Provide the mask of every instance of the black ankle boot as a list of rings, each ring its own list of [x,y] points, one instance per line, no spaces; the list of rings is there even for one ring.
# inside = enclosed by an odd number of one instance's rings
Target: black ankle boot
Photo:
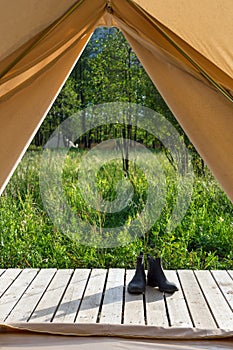
[[[137,258],[136,271],[134,276],[128,285],[128,287],[127,289],[129,293],[135,294],[139,294],[144,292],[145,291],[146,283],[146,277],[144,267],[144,259],[142,251],[139,256]]]
[[[172,293],[178,290],[177,286],[172,282],[170,282],[167,280],[162,268],[161,263],[161,259],[159,258],[154,259],[154,258],[149,255],[147,255],[148,263],[148,267],[147,284],[150,286],[155,287],[159,287],[159,290],[162,292]]]

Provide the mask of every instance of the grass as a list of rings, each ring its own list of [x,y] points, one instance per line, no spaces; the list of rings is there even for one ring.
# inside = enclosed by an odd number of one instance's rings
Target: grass
[[[163,164],[163,175],[166,179],[166,200],[158,219],[143,237],[139,231],[144,229],[145,222],[138,223],[138,233],[133,241],[127,242],[127,230],[120,230],[116,237],[108,232],[108,227],[129,226],[130,222],[136,219],[146,204],[149,184],[142,170],[134,163],[130,164],[130,174],[127,182],[121,168],[121,160],[110,161],[102,166],[95,174],[97,178],[97,199],[92,206],[88,205],[87,198],[92,199],[91,186],[85,188],[84,195],[80,190],[80,180],[78,176],[85,165],[87,152],[79,150],[69,152],[66,158],[62,175],[62,185],[65,197],[75,216],[81,218],[83,222],[88,223],[92,229],[85,238],[77,229],[76,236],[78,240],[72,239],[67,235],[63,234],[53,223],[46,212],[40,195],[39,178],[39,172],[41,157],[41,151],[27,151],[0,200],[0,268],[19,267],[48,267],[67,268],[90,267],[121,267],[134,268],[136,257],[140,250],[156,256],[162,256],[165,268],[174,269],[178,268],[199,269],[233,269],[233,207],[208,170],[201,176],[195,176],[193,187],[192,199],[185,216],[178,226],[170,232],[166,229],[176,196],[177,190],[176,174],[162,154],[157,154],[159,162]],[[102,202],[98,200],[100,194],[105,200],[104,204],[111,212],[111,206],[115,202],[118,206],[119,195],[117,185],[120,180],[122,186],[125,181],[125,190],[127,195],[128,187],[133,186],[134,192],[127,206],[118,212],[108,213],[100,212]],[[104,234],[109,240],[114,239],[118,246],[106,248],[101,248],[98,234],[103,228],[107,230]],[[84,175],[84,179],[91,179],[93,175],[87,171]],[[161,185],[159,177],[156,181]],[[52,202],[56,198],[49,197]]]

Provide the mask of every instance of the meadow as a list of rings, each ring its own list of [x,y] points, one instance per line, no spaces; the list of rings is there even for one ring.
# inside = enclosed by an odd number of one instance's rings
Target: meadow
[[[164,188],[165,202],[151,200],[157,211],[161,209],[156,220],[147,227],[146,218],[140,221],[136,220],[147,204],[151,184],[137,162],[131,162],[127,179],[122,169],[121,159],[106,161],[93,173],[88,167],[87,151],[77,150],[69,151],[63,164],[61,185],[63,190],[56,196],[48,189],[47,194],[52,207],[61,206],[57,222],[52,221],[46,210],[41,195],[39,172],[41,168],[42,149],[27,151],[0,199],[0,268],[19,267],[55,267],[60,268],[111,267],[134,268],[136,258],[140,251],[162,257],[164,267],[170,269],[233,269],[233,206],[209,171],[206,166],[203,174],[196,174],[193,180],[191,201],[180,223],[172,230],[167,229],[177,194],[177,182],[176,173],[164,156],[158,152],[156,156],[164,169],[156,180],[159,188]],[[68,222],[58,197],[64,195],[72,213],[72,218],[79,218],[83,224],[83,228],[71,223],[76,231],[65,234],[58,220]],[[122,227],[115,236],[109,228],[117,228]],[[52,188],[54,176],[52,172],[48,177]],[[131,235],[127,229],[135,221]],[[93,187],[95,192],[95,201],[91,203],[93,196]],[[128,205],[121,208],[122,201]],[[86,172],[81,174],[86,163]],[[92,182],[94,174],[96,178],[96,183]],[[89,176],[88,185],[84,185]],[[107,246],[102,245],[103,239]]]

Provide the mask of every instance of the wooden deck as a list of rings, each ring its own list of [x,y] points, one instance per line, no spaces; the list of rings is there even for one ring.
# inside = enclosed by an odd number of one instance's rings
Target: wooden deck
[[[193,271],[189,270],[165,271],[167,278],[176,283],[180,290],[172,295],[160,293],[156,288],[147,287],[144,295],[129,295],[126,286],[134,274],[134,270],[114,269],[78,269],[74,270],[70,269],[0,269],[0,323],[12,324],[21,322],[95,323],[145,325],[167,327],[194,327],[202,329],[214,329],[219,328],[233,330],[233,271]]]

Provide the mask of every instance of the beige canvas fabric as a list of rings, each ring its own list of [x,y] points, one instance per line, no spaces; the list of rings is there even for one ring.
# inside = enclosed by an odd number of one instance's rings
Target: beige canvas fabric
[[[34,1],[23,0],[13,1],[1,0],[0,23],[0,31],[1,35],[0,48],[0,56],[1,60],[14,52],[24,44],[34,37],[47,27],[52,24],[54,20],[62,16],[72,5],[76,3],[76,0],[56,1],[57,0],[43,1]]]
[[[5,72],[1,79],[0,92],[0,118],[2,127],[0,129],[0,186],[2,192],[15,168],[26,150],[70,72],[89,39],[97,21],[102,16],[104,9],[104,1],[93,14],[91,3],[79,1],[80,5],[63,18],[54,17],[53,12],[53,6],[55,6],[55,2],[51,2],[49,6],[45,7],[43,11],[51,13],[49,19],[47,13],[39,29],[45,29],[20,47],[16,47],[16,51],[11,53],[9,57],[3,59],[0,65],[0,72]],[[20,6],[27,7],[27,3],[30,3],[29,7],[40,7],[40,1],[20,1],[17,4],[13,11],[12,16],[16,17],[21,13]],[[31,23],[24,25],[21,35],[25,37],[22,33],[29,31],[33,31],[35,24]],[[63,10],[58,14],[55,10],[55,17],[68,10],[71,2],[67,2],[65,8],[63,3]],[[35,8],[34,15],[34,23],[37,23],[37,12]],[[53,22],[53,29],[45,27]],[[7,70],[12,63],[16,62],[8,72]],[[10,44],[5,51],[12,50]],[[3,57],[6,55],[3,51]]]
[[[151,15],[158,23],[162,25],[164,29],[169,30],[170,35],[176,39],[178,44],[187,49],[196,61],[202,64],[203,68],[210,73],[212,77],[226,85],[228,80],[229,86],[227,87],[233,89],[232,80],[233,72],[231,43],[233,42],[232,19],[232,0],[220,1],[204,0],[200,2],[190,1],[182,1],[176,2],[172,0],[157,1],[143,0],[135,0],[135,2]]]
[[[41,348],[44,350],[49,349],[88,349],[93,346],[98,350],[111,349],[139,350],[162,349],[167,350],[174,349],[178,350],[211,349],[232,349],[233,343],[232,332],[228,332],[220,330],[214,332],[206,330],[195,330],[178,328],[170,329],[154,327],[126,325],[125,326],[92,324],[41,324],[15,325],[12,327],[0,326],[0,341],[1,349],[13,350],[22,348],[31,350]],[[25,330],[30,328],[30,332]]]
[[[156,339],[190,340],[205,339],[233,339],[233,333],[232,329],[230,330],[217,328],[213,329],[201,329],[190,327],[161,327],[130,324],[111,324],[89,323],[37,323],[32,322],[26,323],[22,322],[20,323],[14,323],[6,325],[0,325],[0,333],[23,331],[35,333],[40,333],[58,335],[64,335],[83,336],[87,337],[92,336],[119,337],[137,338]]]
[[[86,350],[94,347],[97,350],[143,350],[213,350],[211,349],[220,350],[232,350],[232,340],[217,340],[193,341],[161,340],[129,339],[109,337],[73,337],[48,335],[22,334],[0,334],[0,342],[2,350],[14,350],[18,349],[33,350],[65,350],[63,349],[72,350]]]
[[[138,0],[133,1],[117,0],[106,1],[102,0],[58,1],[20,0],[13,3],[5,0],[1,2],[0,21],[0,29],[3,34],[0,44],[0,118],[1,122],[0,137],[0,186],[3,191],[11,175],[44,118],[48,110],[87,41],[90,34],[98,23],[109,25],[116,25],[123,31],[145,68],[189,137],[214,174],[229,197],[233,200],[233,148],[231,139],[233,134],[233,113],[232,102],[233,78],[232,32],[233,5],[231,0],[194,2],[190,0],[180,0],[178,4],[171,0],[162,1]]]
[[[124,33],[144,67],[194,145],[230,198],[233,200],[233,148],[232,144],[233,130],[233,105],[231,100],[224,96],[224,92],[214,88],[215,83],[232,93],[233,89],[233,55],[225,34],[229,29],[231,33],[231,18],[233,6],[228,0],[220,9],[216,3],[210,8],[210,2],[196,3],[188,1],[180,1],[178,5],[171,1],[160,2],[144,1],[135,1],[151,15],[146,17],[144,13],[140,13],[138,7],[133,7],[133,11],[123,9],[123,1],[116,1],[116,9],[115,20],[118,26]],[[224,25],[220,25],[220,20],[214,21],[217,12],[219,17],[222,9],[222,13],[226,18]],[[167,36],[176,43],[180,51],[164,37]],[[183,56],[182,52],[188,53],[189,59]],[[203,76],[203,69],[207,76]],[[201,35],[203,29],[206,33]],[[216,29],[216,24],[221,29]],[[227,8],[228,14],[224,14]]]
[[[163,55],[159,54],[155,49],[153,53],[145,48],[142,49],[134,39],[125,33],[125,34],[146,69],[152,80],[158,88],[160,92],[187,134],[199,153],[208,165],[221,185],[232,199],[233,169],[231,159],[233,160],[232,139],[233,132],[232,127],[232,103],[211,87],[207,88],[205,83],[180,67],[176,65],[171,65],[168,59],[164,59]],[[153,69],[148,62],[154,61],[157,69]],[[164,73],[169,70],[169,74]]]

